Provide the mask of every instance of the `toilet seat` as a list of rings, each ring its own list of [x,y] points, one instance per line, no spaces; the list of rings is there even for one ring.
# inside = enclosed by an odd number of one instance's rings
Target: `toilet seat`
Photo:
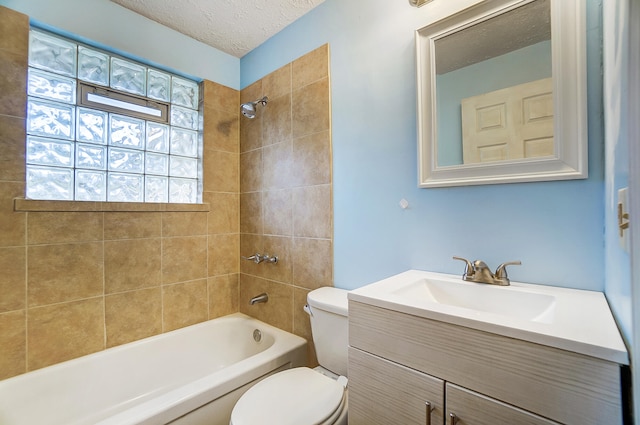
[[[231,425],[326,425],[333,424],[340,415],[346,402],[346,388],[337,381],[306,367],[300,367],[277,373],[261,381],[247,391],[236,404],[231,414]]]

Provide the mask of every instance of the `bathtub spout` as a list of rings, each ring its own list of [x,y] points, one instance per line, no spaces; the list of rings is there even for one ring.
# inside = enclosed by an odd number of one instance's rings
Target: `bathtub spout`
[[[266,293],[262,293],[250,299],[249,304],[252,305],[256,304],[257,303],[266,303],[268,300],[268,294]]]

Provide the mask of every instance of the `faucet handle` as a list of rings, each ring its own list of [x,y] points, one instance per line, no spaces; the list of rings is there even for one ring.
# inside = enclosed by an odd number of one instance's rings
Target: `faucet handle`
[[[470,260],[461,257],[453,256],[453,259],[463,261],[466,263],[464,272],[462,278],[465,279],[474,275],[475,270],[473,265]]]
[[[495,274],[495,278],[498,279],[505,280],[503,281],[509,282],[506,266],[511,265],[522,265],[521,261],[509,261],[511,262],[506,262],[499,265],[496,270]]]

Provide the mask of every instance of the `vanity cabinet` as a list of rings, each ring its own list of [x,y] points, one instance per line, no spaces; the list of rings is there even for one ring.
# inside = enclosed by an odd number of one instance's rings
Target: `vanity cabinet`
[[[614,362],[505,336],[404,313],[350,300],[349,305],[349,424],[428,424],[427,403],[432,407],[431,424],[483,425],[514,424],[546,425],[550,424],[609,425],[622,424],[620,366]]]

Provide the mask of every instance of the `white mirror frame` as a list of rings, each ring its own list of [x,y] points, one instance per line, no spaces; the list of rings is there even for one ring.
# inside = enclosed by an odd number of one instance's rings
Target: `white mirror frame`
[[[448,34],[535,0],[486,0],[416,31],[418,110],[418,186],[424,188],[574,179],[584,179],[588,177],[588,139],[587,116],[586,61],[586,14],[585,0],[551,0],[552,66],[554,109],[554,133],[556,152],[555,157],[490,163],[439,167],[437,163],[437,133],[435,59],[435,41]]]

